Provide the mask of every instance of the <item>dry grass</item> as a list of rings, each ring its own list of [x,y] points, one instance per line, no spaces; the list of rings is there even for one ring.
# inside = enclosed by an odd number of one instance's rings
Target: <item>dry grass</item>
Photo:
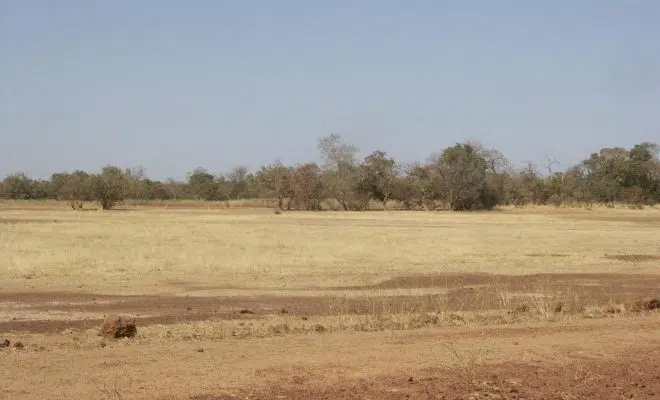
[[[603,209],[598,211],[563,209],[505,210],[500,212],[465,214],[429,212],[308,213],[302,212],[274,215],[268,210],[143,209],[90,213],[61,210],[17,210],[5,207],[0,210],[0,268],[4,272],[0,278],[1,289],[68,290],[123,293],[181,292],[184,284],[206,293],[224,294],[231,291],[276,290],[290,293],[300,290],[316,291],[329,287],[373,284],[390,277],[458,272],[481,272],[507,274],[578,272],[658,272],[653,259],[660,255],[657,240],[660,235],[660,225],[639,222],[660,219],[660,210]]]
[[[184,399],[203,394],[234,390],[270,379],[289,379],[292,371],[318,384],[331,383],[329,376],[365,379],[380,374],[411,374],[439,366],[454,366],[461,374],[463,383],[476,391],[483,389],[475,374],[483,365],[508,360],[550,359],[561,362],[575,354],[601,356],[604,351],[615,355],[658,347],[657,311],[632,312],[623,304],[627,291],[634,297],[639,286],[605,277],[600,282],[601,294],[584,278],[539,276],[529,280],[528,288],[510,277],[471,278],[447,284],[442,274],[490,273],[504,275],[575,273],[615,273],[660,275],[657,266],[660,210],[617,208],[580,209],[535,207],[504,209],[487,213],[410,212],[322,213],[294,212],[272,213],[271,205],[239,204],[168,202],[158,205],[133,204],[122,210],[106,212],[77,212],[55,202],[32,203],[0,202],[0,291],[69,291],[126,294],[170,294],[180,298],[207,296],[265,296],[321,302],[315,313],[303,316],[274,309],[266,313],[215,318],[189,322],[183,312],[180,320],[138,327],[137,338],[109,342],[97,336],[96,323],[55,333],[6,332],[8,339],[25,342],[25,350],[3,349],[6,368],[0,367],[0,380],[12,378],[15,385],[0,392],[12,398],[153,398],[154,393]],[[103,309],[78,309],[75,301],[60,310],[48,297],[38,306],[11,299],[0,303],[0,324],[20,320],[82,320],[102,317]],[[165,311],[140,310],[142,318]],[[610,289],[619,285],[617,296],[608,301]],[[651,277],[646,292],[658,286]],[[117,378],[128,367],[132,373]]]

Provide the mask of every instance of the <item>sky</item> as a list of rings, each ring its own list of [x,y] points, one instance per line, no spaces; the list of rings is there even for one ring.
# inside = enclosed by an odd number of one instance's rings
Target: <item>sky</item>
[[[430,155],[465,139],[477,140],[504,153],[516,166],[532,159],[542,170],[545,157],[553,157],[566,168],[603,147],[629,146],[644,141],[660,141],[660,0],[565,0],[543,1],[513,0],[346,0],[324,1],[298,0],[139,0],[58,0],[0,0],[0,177],[19,171],[34,177],[47,177],[54,172],[79,170],[96,171],[108,164],[124,167],[144,166],[149,176],[182,178],[198,166],[219,174],[241,164],[255,170],[278,159],[287,164],[319,160],[316,140],[334,132],[359,148],[361,157],[378,148],[402,162],[423,161]]]

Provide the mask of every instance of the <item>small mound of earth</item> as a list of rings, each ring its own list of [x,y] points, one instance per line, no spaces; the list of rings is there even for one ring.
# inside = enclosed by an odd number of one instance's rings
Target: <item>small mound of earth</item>
[[[112,338],[116,339],[121,338],[127,338],[134,337],[137,333],[135,319],[123,318],[117,315],[107,315],[103,322],[100,330],[99,335],[108,338]]]

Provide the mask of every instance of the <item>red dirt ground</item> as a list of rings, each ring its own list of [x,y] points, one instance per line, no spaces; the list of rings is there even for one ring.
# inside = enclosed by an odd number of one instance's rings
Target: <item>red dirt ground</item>
[[[561,400],[584,399],[647,399],[660,398],[660,352],[622,360],[572,362],[568,364],[539,365],[504,363],[475,369],[470,377],[460,370],[438,369],[419,376],[383,376],[376,379],[345,381],[339,384],[322,387],[307,384],[303,377],[293,376],[286,382],[237,395],[201,396],[193,397],[189,400],[261,400],[280,399],[301,400],[305,399],[326,400],[380,399],[385,400],[439,400],[490,399],[533,400],[552,399]]]
[[[25,349],[6,348],[1,351],[0,378],[12,384],[0,386],[0,397],[17,399],[52,398],[62,399],[105,398],[181,400],[296,399],[474,399],[547,399],[566,400],[589,399],[652,399],[660,396],[660,313],[646,312],[633,317],[581,319],[550,323],[533,322],[508,325],[477,325],[425,328],[416,330],[290,335],[266,338],[188,341],[184,340],[111,341],[105,346],[77,346],[74,337],[53,347],[53,340],[60,340],[60,334],[36,335],[24,338],[14,334],[10,339],[26,341]],[[99,391],[116,384],[121,397]],[[482,361],[471,362],[471,356],[486,350]],[[458,353],[450,352],[454,344]]]
[[[0,293],[0,302],[14,302],[35,312],[59,311],[70,312],[87,312],[101,314],[130,314],[135,316],[139,325],[168,324],[214,319],[253,319],[284,312],[292,316],[326,315],[332,312],[330,304],[341,305],[342,312],[350,314],[368,313],[373,304],[370,300],[362,298],[341,298],[290,296],[224,297],[142,296],[114,296],[79,293],[57,292],[24,292],[20,293]],[[448,311],[461,311],[495,309],[499,306],[499,290],[506,288],[511,293],[526,293],[537,292],[541,286],[559,297],[568,293],[577,294],[585,304],[597,306],[626,303],[649,297],[660,297],[660,279],[654,275],[616,274],[548,274],[516,276],[478,274],[397,277],[366,287],[335,288],[354,290],[377,289],[391,289],[442,288],[448,290],[447,298],[441,302]],[[85,329],[97,326],[103,318],[99,317],[82,320],[13,320],[0,322],[0,331],[57,332],[67,329]],[[390,310],[437,311],[430,309],[440,303],[438,295],[418,296],[385,296],[378,299],[379,307]]]
[[[470,377],[460,370],[438,369],[419,376],[383,376],[376,379],[346,381],[325,387],[311,386],[302,377],[292,376],[288,381],[265,388],[237,395],[197,396],[190,400],[233,400],[300,399],[337,400],[341,399],[422,400],[504,399],[531,400],[552,399],[561,400],[584,399],[647,399],[660,398],[660,352],[634,356],[627,359],[576,361],[567,364],[537,365],[509,363],[480,367],[472,371]]]

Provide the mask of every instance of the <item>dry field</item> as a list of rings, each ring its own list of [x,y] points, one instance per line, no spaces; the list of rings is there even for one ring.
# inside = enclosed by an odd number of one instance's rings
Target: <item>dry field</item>
[[[204,207],[190,204],[173,207],[136,207],[106,212],[75,212],[65,204],[0,202],[0,347],[4,338],[12,344],[0,350],[0,399],[158,399],[162,400],[263,399],[660,399],[660,311],[650,308],[647,299],[660,297],[660,210],[532,208],[500,210],[486,213],[411,212],[319,213],[294,212],[277,215],[267,209]],[[136,317],[138,332],[136,338],[109,340],[98,337],[99,323],[107,313]]]

